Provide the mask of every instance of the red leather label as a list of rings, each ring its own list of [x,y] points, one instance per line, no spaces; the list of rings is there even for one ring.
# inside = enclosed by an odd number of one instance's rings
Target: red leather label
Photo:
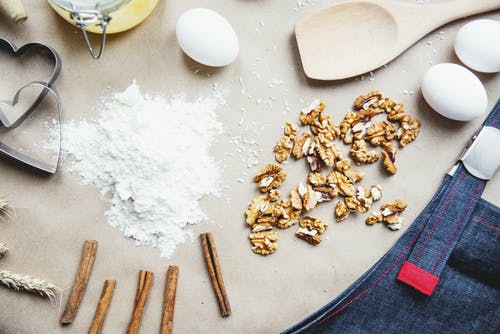
[[[426,295],[430,296],[433,292],[439,281],[438,277],[412,263],[405,261],[398,274],[397,279],[411,286]]]

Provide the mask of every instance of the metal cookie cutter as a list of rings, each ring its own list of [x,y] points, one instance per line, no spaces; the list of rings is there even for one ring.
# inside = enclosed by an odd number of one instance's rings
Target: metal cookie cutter
[[[60,161],[61,153],[61,140],[62,136],[61,129],[61,102],[58,93],[52,88],[47,86],[47,82],[36,82],[31,82],[20,88],[15,95],[12,102],[4,101],[0,101],[0,113],[3,104],[12,107],[18,103],[20,95],[24,89],[35,86],[42,87],[46,93],[45,94],[49,93],[54,96],[57,106],[58,136],[59,138],[57,154],[57,162],[53,165],[40,161],[27,155],[4,143],[0,139],[0,152],[12,158],[42,171],[54,174],[57,170]]]
[[[19,126],[36,110],[47,94],[51,94],[55,99],[57,107],[57,116],[59,136],[59,140],[57,152],[57,162],[53,165],[42,162],[25,154],[6,144],[0,140],[0,152],[26,164],[42,171],[50,173],[55,173],[59,164],[61,147],[61,102],[58,94],[52,86],[60,72],[61,66],[61,61],[59,56],[55,50],[41,43],[29,43],[18,48],[8,40],[0,38],[0,48],[4,49],[14,57],[30,52],[40,54],[41,50],[48,51],[48,55],[54,66],[52,72],[46,81],[33,81],[21,87],[16,93],[11,101],[0,101],[0,123],[6,128],[10,130]],[[14,107],[19,101],[21,93],[28,87],[38,87],[42,88],[40,93],[30,107],[23,111],[20,116],[13,121],[9,120],[4,111],[5,109]]]
[[[42,51],[46,51],[48,56],[53,63],[53,69],[50,75],[47,79],[39,78],[42,80],[36,80],[39,82],[45,82],[46,87],[51,87],[59,75],[61,68],[61,59],[57,52],[52,48],[46,45],[39,43],[28,43],[18,48],[8,40],[0,37],[0,47],[14,57],[18,57],[28,53],[40,54]],[[20,125],[33,111],[38,106],[49,91],[47,88],[41,91],[38,97],[28,109],[17,119],[14,122],[10,122],[3,112],[0,109],[0,122],[7,128],[14,128]]]

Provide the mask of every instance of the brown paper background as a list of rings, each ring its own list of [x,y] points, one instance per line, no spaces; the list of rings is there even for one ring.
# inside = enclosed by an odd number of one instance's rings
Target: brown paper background
[[[357,95],[376,89],[404,103],[411,114],[423,121],[423,127],[419,139],[398,153],[398,175],[389,178],[377,165],[362,168],[367,174],[365,184],[378,183],[384,188],[383,202],[402,197],[408,202],[405,229],[430,199],[442,178],[486,115],[467,123],[449,121],[433,112],[422,99],[419,90],[422,75],[432,62],[458,62],[451,47],[457,30],[470,18],[442,27],[444,39],[436,31],[423,39],[386,67],[375,71],[373,82],[366,77],[330,83],[324,83],[307,80],[302,71],[293,34],[293,26],[297,19],[335,1],[314,1],[296,11],[296,1],[247,0],[191,1],[161,1],[150,18],[133,30],[109,38],[104,58],[100,62],[91,59],[77,30],[55,15],[44,0],[24,0],[29,16],[28,22],[17,26],[2,18],[0,22],[0,34],[18,45],[33,41],[47,43],[59,51],[63,62],[62,72],[55,84],[63,101],[65,121],[94,118],[98,98],[126,88],[134,78],[145,92],[167,96],[183,92],[191,99],[210,94],[213,84],[229,89],[226,106],[218,109],[220,119],[231,134],[222,136],[212,151],[217,158],[225,161],[224,179],[227,189],[221,198],[205,198],[202,204],[210,218],[208,223],[193,228],[194,241],[183,244],[171,259],[160,258],[158,250],[148,247],[138,247],[106,223],[104,214],[107,204],[95,187],[81,185],[77,176],[61,170],[52,177],[40,175],[4,159],[0,159],[0,190],[17,209],[17,220],[0,222],[0,240],[9,243],[10,254],[0,262],[0,267],[48,279],[61,287],[63,306],[72,283],[85,239],[99,240],[99,248],[92,276],[75,322],[67,328],[60,328],[58,321],[62,306],[60,300],[53,304],[41,298],[0,288],[0,334],[46,333],[84,333],[88,329],[105,279],[117,279],[117,287],[103,333],[122,333],[126,330],[132,310],[138,270],[142,268],[154,271],[155,279],[142,321],[141,333],[156,333],[159,329],[166,270],[169,264],[179,264],[180,270],[174,327],[175,333],[275,333],[295,323],[335,297],[378,259],[404,231],[393,232],[381,225],[367,227],[360,216],[352,217],[340,224],[333,223],[333,206],[326,204],[312,212],[331,223],[322,244],[314,248],[293,236],[294,229],[279,231],[280,247],[277,253],[268,257],[259,257],[251,252],[242,218],[246,205],[256,193],[250,177],[256,169],[247,169],[229,138],[238,135],[255,139],[263,150],[258,167],[273,160],[272,147],[281,134],[281,126],[285,120],[295,121],[301,108],[312,99],[321,98],[328,103],[327,111],[339,121]],[[175,39],[175,21],[182,12],[193,7],[207,7],[217,10],[232,23],[240,39],[240,55],[235,63],[225,68],[209,69],[194,63],[181,53]],[[229,318],[221,318],[201,255],[197,234],[204,231],[213,231],[233,312]],[[290,177],[282,189],[287,191],[295,184],[305,179],[305,167],[300,160],[284,166]],[[488,91],[490,108],[500,96],[500,75],[480,75]],[[498,177],[487,186],[484,197],[500,205]],[[272,109],[255,102],[259,98],[276,98]],[[246,125],[255,120],[256,127],[248,133],[239,124],[241,117]],[[480,16],[500,20],[500,11]],[[283,80],[283,84],[272,88],[268,87],[274,78]],[[285,99],[292,110],[287,114],[283,113]],[[251,99],[241,95],[241,88],[251,95]],[[403,90],[414,91],[414,95],[403,95]]]

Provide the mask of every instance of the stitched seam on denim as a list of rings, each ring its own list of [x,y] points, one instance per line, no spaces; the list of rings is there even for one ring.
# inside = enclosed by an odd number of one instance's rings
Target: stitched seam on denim
[[[482,218],[478,216],[473,216],[472,218],[478,222],[498,232],[500,232],[500,228],[499,228],[492,224],[488,222]]]
[[[444,212],[450,203],[455,194],[455,193],[462,181],[465,175],[465,171],[462,171],[459,177],[459,179],[450,193],[450,194],[447,199],[440,211],[438,217],[437,217],[435,222],[423,243],[420,247],[420,249],[415,258],[414,261],[417,262],[422,254],[428,241],[429,241],[431,236],[436,228],[444,213]]]
[[[497,121],[500,119],[500,114],[498,114],[493,120],[490,124],[491,125],[496,126]]]
[[[442,250],[433,267],[431,272],[433,273],[435,272],[443,257],[450,244],[459,228],[462,224],[465,218],[470,207],[477,197],[483,185],[484,181],[481,181],[478,185],[473,195],[467,205],[465,209],[463,214],[458,222],[455,227],[447,242]]]
[[[339,308],[330,314],[326,316],[317,322],[312,324],[309,326],[299,331],[302,332],[314,328],[318,326],[342,311],[355,301],[358,300],[370,291],[389,273],[402,258],[404,255],[417,240],[420,235],[423,231],[425,227],[422,227],[415,236],[401,252],[400,254],[393,262],[384,273],[383,273],[367,288],[351,299]]]

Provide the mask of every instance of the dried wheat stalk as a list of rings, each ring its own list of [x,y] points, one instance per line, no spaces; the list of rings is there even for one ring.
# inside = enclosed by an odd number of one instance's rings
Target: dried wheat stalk
[[[3,243],[0,242],[0,259],[6,255],[8,251],[7,245]]]
[[[9,203],[5,200],[5,195],[1,195],[0,193],[0,219],[4,219],[4,217],[12,218],[12,208]]]
[[[52,302],[55,298],[55,294],[58,289],[56,286],[49,282],[42,279],[35,278],[27,275],[16,274],[6,270],[0,269],[0,284],[2,284],[17,291],[24,291],[41,295],[41,296],[49,298]]]

